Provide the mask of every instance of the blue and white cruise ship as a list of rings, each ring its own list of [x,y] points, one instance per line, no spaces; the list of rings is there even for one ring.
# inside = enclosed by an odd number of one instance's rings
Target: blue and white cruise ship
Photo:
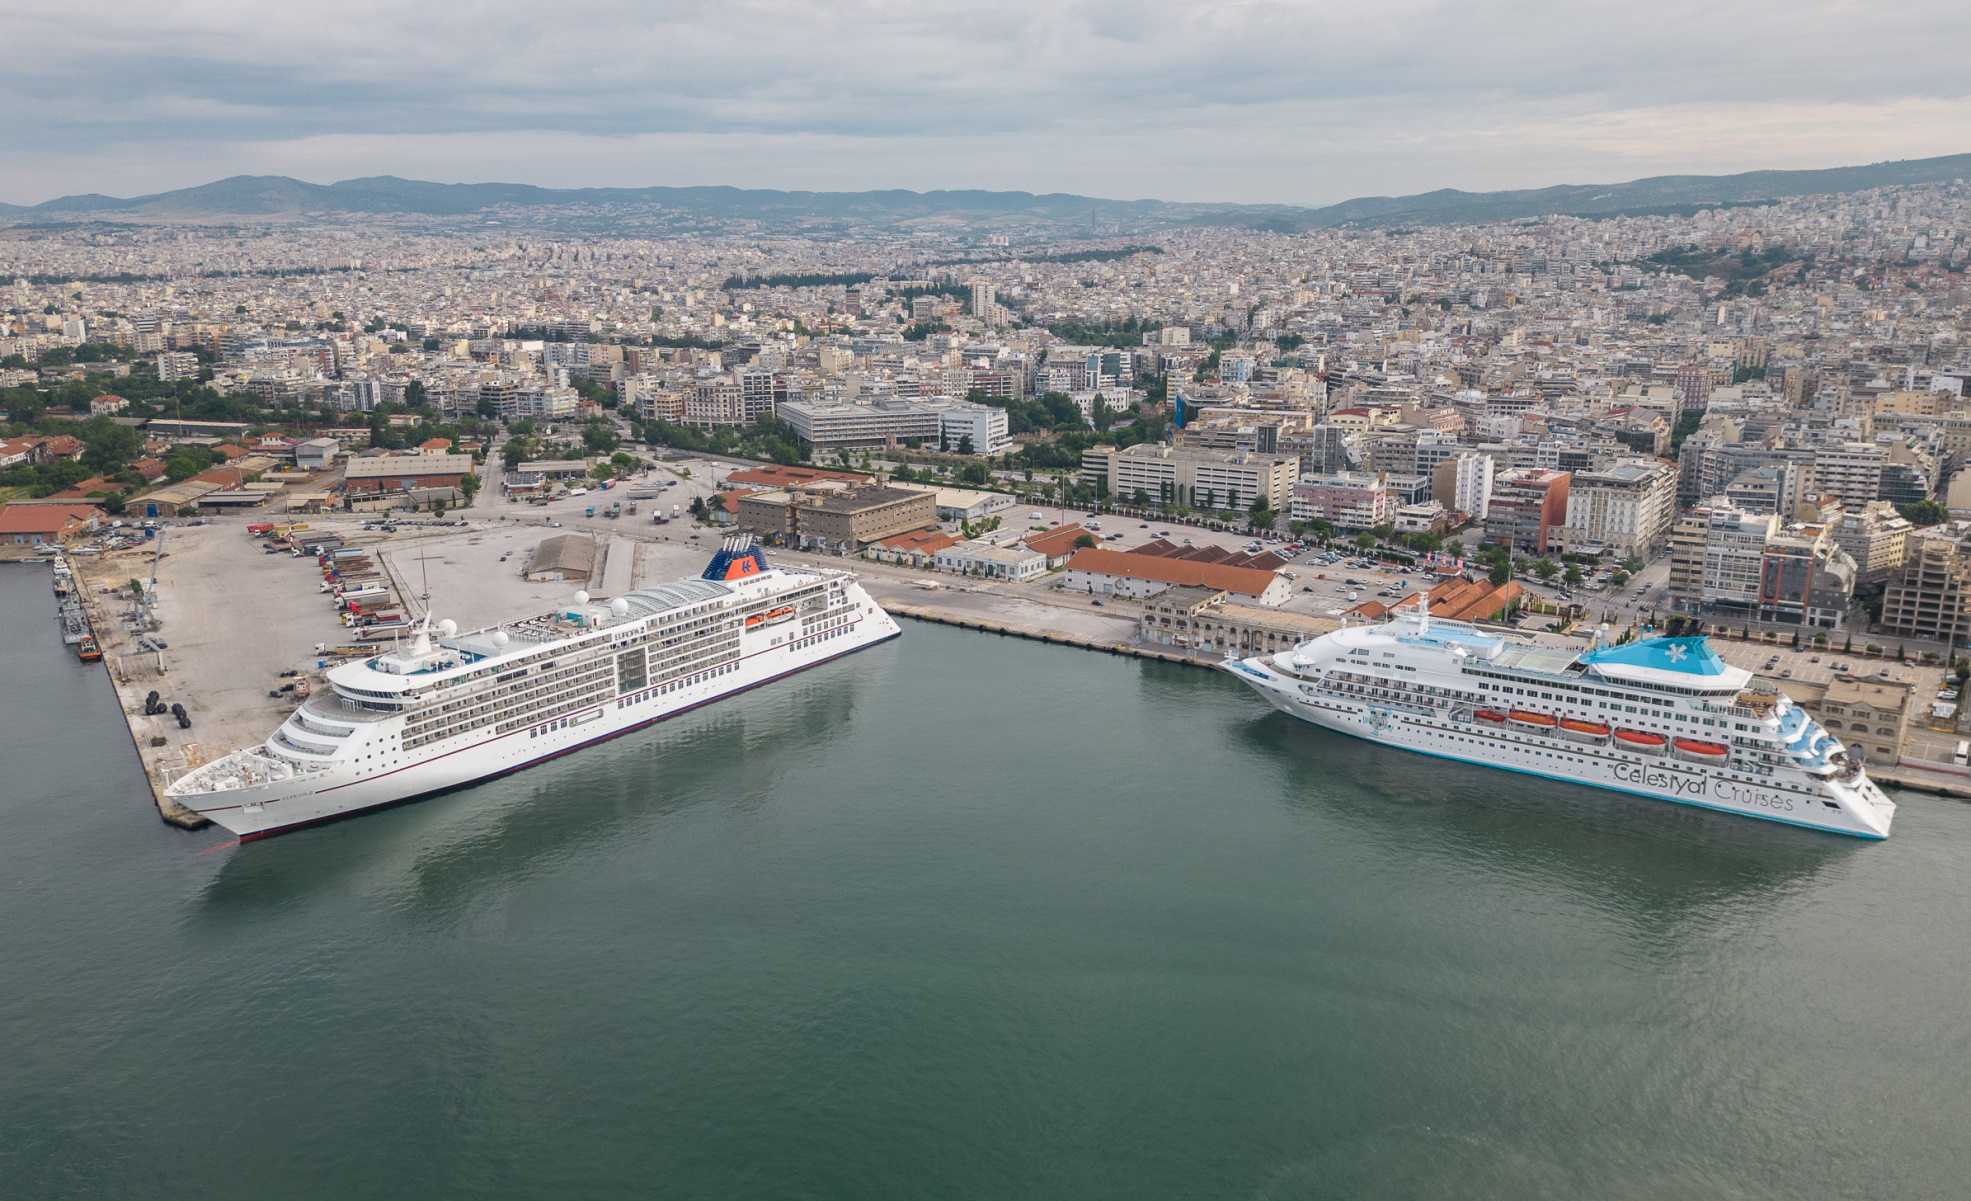
[[[1578,653],[1500,636],[1465,623],[1432,620],[1425,607],[1400,610],[1388,623],[1344,628],[1275,655],[1228,661],[1225,667],[1285,713],[1317,725],[1394,747],[1519,772],[1575,781],[1657,799],[1867,838],[1887,837],[1896,807],[1867,776],[1859,758],[1771,684],[1723,661],[1702,637],[1660,637]]]

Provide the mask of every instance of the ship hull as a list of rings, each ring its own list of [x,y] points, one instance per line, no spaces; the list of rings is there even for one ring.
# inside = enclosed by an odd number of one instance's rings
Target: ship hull
[[[602,702],[590,710],[549,723],[550,729],[525,729],[455,747],[438,746],[414,763],[368,771],[343,766],[250,787],[175,799],[247,841],[424,799],[525,770],[580,749],[627,734],[867,648],[902,633],[890,615],[873,606],[869,614],[853,624],[838,644],[769,650],[740,661],[739,670],[678,691],[634,701],[626,697]]]
[[[1748,780],[1728,772],[1628,752],[1457,719],[1454,711],[1310,693],[1261,658],[1228,663],[1226,668],[1283,713],[1310,724],[1384,746],[1507,771],[1582,784],[1641,797],[1866,839],[1886,839],[1893,806],[1874,783],[1863,778],[1851,784],[1835,780]]]

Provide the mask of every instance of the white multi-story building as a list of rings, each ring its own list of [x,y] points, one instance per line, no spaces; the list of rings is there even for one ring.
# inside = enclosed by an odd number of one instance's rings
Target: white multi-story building
[[[1563,548],[1570,553],[1610,553],[1651,557],[1666,545],[1675,516],[1677,470],[1666,463],[1651,460],[1625,460],[1600,471],[1573,472],[1568,498],[1566,524],[1560,532]]]
[[[509,402],[502,404],[501,417],[508,419],[527,418],[557,420],[572,418],[576,414],[580,398],[573,388],[521,388],[513,393]]]
[[[779,406],[778,415],[791,424],[798,435],[818,447],[892,445],[914,439],[936,443],[943,427],[939,409],[901,398],[884,397],[869,405],[818,400],[786,401]]]
[[[1875,443],[1849,442],[1834,446],[1822,447],[1816,451],[1813,464],[1813,489],[1817,494],[1838,496],[1846,508],[1859,509],[1878,498],[1883,466],[1887,456],[1885,448]]]
[[[988,455],[1000,453],[1012,445],[1007,411],[993,406],[957,401],[933,402],[939,410],[940,438],[945,450],[956,451],[963,450],[968,442],[972,453]]]
[[[159,380],[163,382],[172,382],[184,379],[196,379],[199,371],[199,363],[196,355],[190,351],[167,351],[156,355],[156,368]]]
[[[1703,604],[1741,610],[1756,609],[1761,590],[1761,577],[1767,544],[1779,527],[1780,517],[1775,514],[1756,515],[1723,508],[1714,508],[1711,513],[1699,583],[1699,595]]]
[[[1858,512],[1845,512],[1836,516],[1830,526],[1830,532],[1835,544],[1855,561],[1857,568],[1857,583],[1885,582],[1902,567],[1915,526],[1897,513],[1893,505],[1886,501],[1874,501]]]
[[[1462,454],[1457,457],[1452,507],[1481,522],[1487,517],[1493,487],[1496,464],[1491,456],[1483,454]]]
[[[1092,485],[1106,484],[1112,496],[1131,502],[1140,492],[1147,503],[1165,503],[1214,509],[1248,510],[1255,499],[1262,496],[1273,511],[1283,510],[1291,500],[1299,463],[1297,456],[1251,453],[1146,442],[1120,450],[1111,446],[1092,447],[1082,455],[1082,479]]]

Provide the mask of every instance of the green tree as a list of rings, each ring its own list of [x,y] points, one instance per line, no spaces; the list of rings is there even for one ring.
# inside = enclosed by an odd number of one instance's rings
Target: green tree
[[[378,407],[372,414],[369,424],[370,432],[370,446],[376,448],[395,449],[401,447],[402,441],[390,423],[391,410],[394,406],[384,405]]]
[[[460,488],[467,504],[471,503],[481,485],[477,475],[469,472],[461,477]]]
[[[208,462],[184,453],[174,453],[165,460],[165,474],[167,479],[175,483],[197,474],[206,468]]]
[[[1644,570],[1646,565],[1643,559],[1633,554],[1624,559],[1621,564],[1622,570],[1632,575],[1639,573]]]
[[[504,467],[508,470],[513,470],[527,458],[528,444],[524,437],[512,437],[501,447],[501,456]]]
[[[122,470],[142,452],[142,438],[134,428],[116,423],[107,417],[92,417],[81,425],[79,432],[85,444],[82,462],[93,472],[100,474],[111,474]]]
[[[582,429],[582,440],[584,445],[591,454],[603,454],[614,451],[621,445],[621,440],[614,427],[607,420],[595,419],[587,423]]]
[[[1093,548],[1097,546],[1097,540],[1092,534],[1084,533],[1077,536],[1073,544],[1078,548]]]
[[[1559,565],[1550,558],[1542,557],[1538,562],[1534,564],[1533,571],[1544,581],[1550,582],[1560,571]]]
[[[1563,581],[1570,590],[1580,587],[1584,579],[1581,569],[1578,564],[1569,564],[1563,574]]]
[[[1933,500],[1927,499],[1897,507],[1897,512],[1914,526],[1927,527],[1942,524],[1949,519],[1949,513],[1946,507]]]
[[[1366,551],[1374,548],[1377,544],[1377,539],[1374,533],[1367,531],[1363,531],[1356,536],[1355,542],[1358,547]]]

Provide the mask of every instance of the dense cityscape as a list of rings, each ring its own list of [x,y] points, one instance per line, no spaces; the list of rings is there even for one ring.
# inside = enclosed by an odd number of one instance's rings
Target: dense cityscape
[[[876,463],[896,476],[1360,542],[1395,556],[1453,550],[1496,575],[1580,584],[1672,553],[1668,606],[1720,622],[1887,634],[1952,645],[1970,628],[1954,518],[1971,515],[1971,479],[1955,475],[1970,446],[1966,186],[1937,183],[1660,216],[1284,233],[1213,227],[1016,245],[1003,229],[803,236],[740,221],[683,236],[568,235],[549,221],[222,225],[19,223],[0,242],[6,304],[0,340],[8,439],[0,463],[15,522],[48,500],[100,504],[106,517],[166,488],[175,514],[203,479],[230,491],[252,473],[226,470],[245,451],[291,461],[300,442],[335,440],[318,467],[444,438],[513,470],[540,461],[607,463],[624,441],[842,468]]]

